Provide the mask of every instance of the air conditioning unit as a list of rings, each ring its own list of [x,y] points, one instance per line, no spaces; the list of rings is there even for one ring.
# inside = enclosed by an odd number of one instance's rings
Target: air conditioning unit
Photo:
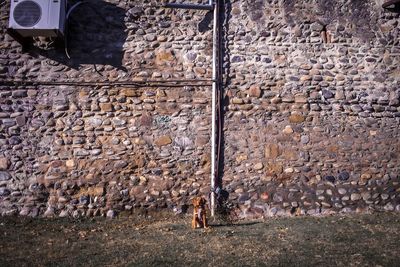
[[[9,30],[23,38],[28,37],[40,36],[49,37],[63,37],[65,29],[66,9],[66,0],[11,0],[10,16],[9,23]]]

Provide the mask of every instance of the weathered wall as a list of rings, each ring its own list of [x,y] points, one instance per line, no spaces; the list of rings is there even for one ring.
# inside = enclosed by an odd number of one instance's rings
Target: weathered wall
[[[90,1],[78,8],[71,18],[70,61],[66,58],[63,51],[53,49],[46,40],[38,40],[35,45],[44,49],[30,48],[27,53],[21,52],[20,46],[5,34],[7,11],[2,6],[1,62],[1,78],[3,82],[0,93],[1,143],[0,155],[1,205],[2,214],[14,213],[35,215],[47,211],[46,215],[89,214],[105,214],[109,209],[123,210],[135,207],[167,207],[171,209],[189,201],[189,197],[201,193],[206,194],[209,177],[209,144],[211,111],[210,106],[210,82],[189,81],[196,79],[210,80],[211,62],[210,48],[211,32],[204,21],[200,33],[197,29],[204,19],[204,12],[177,12],[163,8],[155,1],[109,1]],[[39,81],[37,86],[5,85],[4,80]],[[112,82],[118,81],[139,82],[145,80],[149,82],[127,87],[113,86]],[[91,86],[89,82],[111,82],[110,86]],[[55,81],[65,83],[61,86],[50,84]]]
[[[400,85],[399,66],[400,54],[399,17],[397,13],[385,12],[380,6],[382,1],[232,1],[229,5],[230,11],[228,34],[230,66],[228,70],[228,89],[229,103],[226,116],[225,180],[241,204],[242,216],[296,212],[312,214],[321,212],[342,211],[382,207],[392,211],[399,202],[399,116]]]
[[[24,52],[5,32],[8,7],[1,7],[0,81],[0,205],[2,214],[36,215],[40,213],[60,215],[104,214],[110,209],[120,211],[140,207],[179,209],[195,195],[208,193],[209,189],[211,111],[210,107],[211,41],[210,14],[203,11],[180,11],[164,9],[159,1],[90,1],[73,14],[71,19],[70,60],[45,40],[36,40],[36,47]],[[224,167],[223,184],[230,194],[230,201],[239,207],[239,216],[253,217],[298,213],[308,214],[375,209],[400,210],[399,174],[400,58],[399,14],[382,10],[380,1],[268,1],[225,1],[225,76]],[[37,81],[37,85],[12,85],[5,80]],[[129,86],[116,86],[113,82],[137,82]],[[92,84],[101,81],[109,83],[96,86]],[[65,85],[55,85],[50,82],[61,82]]]

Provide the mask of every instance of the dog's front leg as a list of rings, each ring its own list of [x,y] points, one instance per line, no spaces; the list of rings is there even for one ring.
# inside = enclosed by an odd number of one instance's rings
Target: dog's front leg
[[[197,227],[197,219],[196,208],[193,212],[192,225],[192,229],[196,229]]]
[[[202,219],[204,228],[209,228],[208,225],[207,221],[206,212],[204,211],[202,215]]]

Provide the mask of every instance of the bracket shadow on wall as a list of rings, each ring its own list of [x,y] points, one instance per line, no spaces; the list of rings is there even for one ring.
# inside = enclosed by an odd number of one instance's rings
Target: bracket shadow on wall
[[[212,0],[207,2],[209,3],[207,4],[196,4],[176,3],[166,3],[163,7],[174,9],[180,9],[201,10],[207,10],[210,12],[207,12],[202,21],[199,23],[198,28],[199,32],[205,32],[211,29],[210,25],[213,19],[213,10],[214,6],[213,5]]]
[[[382,5],[382,7],[393,12],[400,13],[400,0],[386,0]]]
[[[123,57],[124,55],[123,46],[127,38],[127,33],[125,23],[125,19],[138,19],[136,18],[126,17],[126,10],[108,2],[96,0],[84,0],[82,5],[73,10],[69,17],[67,24],[66,36],[65,37],[68,44],[68,48],[71,59],[66,56],[62,45],[51,45],[48,39],[40,37],[36,39],[35,45],[31,45],[26,49],[29,54],[34,57],[42,56],[72,68],[77,69],[83,64],[94,65],[98,64],[103,65],[109,65],[119,69],[126,70],[123,66]],[[69,8],[80,2],[79,0],[68,1]]]

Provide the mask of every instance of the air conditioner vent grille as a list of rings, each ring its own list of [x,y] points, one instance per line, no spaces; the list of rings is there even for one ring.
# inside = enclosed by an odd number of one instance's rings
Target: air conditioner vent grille
[[[14,9],[13,15],[16,23],[23,27],[31,27],[35,25],[40,21],[41,15],[41,8],[36,2],[32,1],[23,1],[16,5]]]

